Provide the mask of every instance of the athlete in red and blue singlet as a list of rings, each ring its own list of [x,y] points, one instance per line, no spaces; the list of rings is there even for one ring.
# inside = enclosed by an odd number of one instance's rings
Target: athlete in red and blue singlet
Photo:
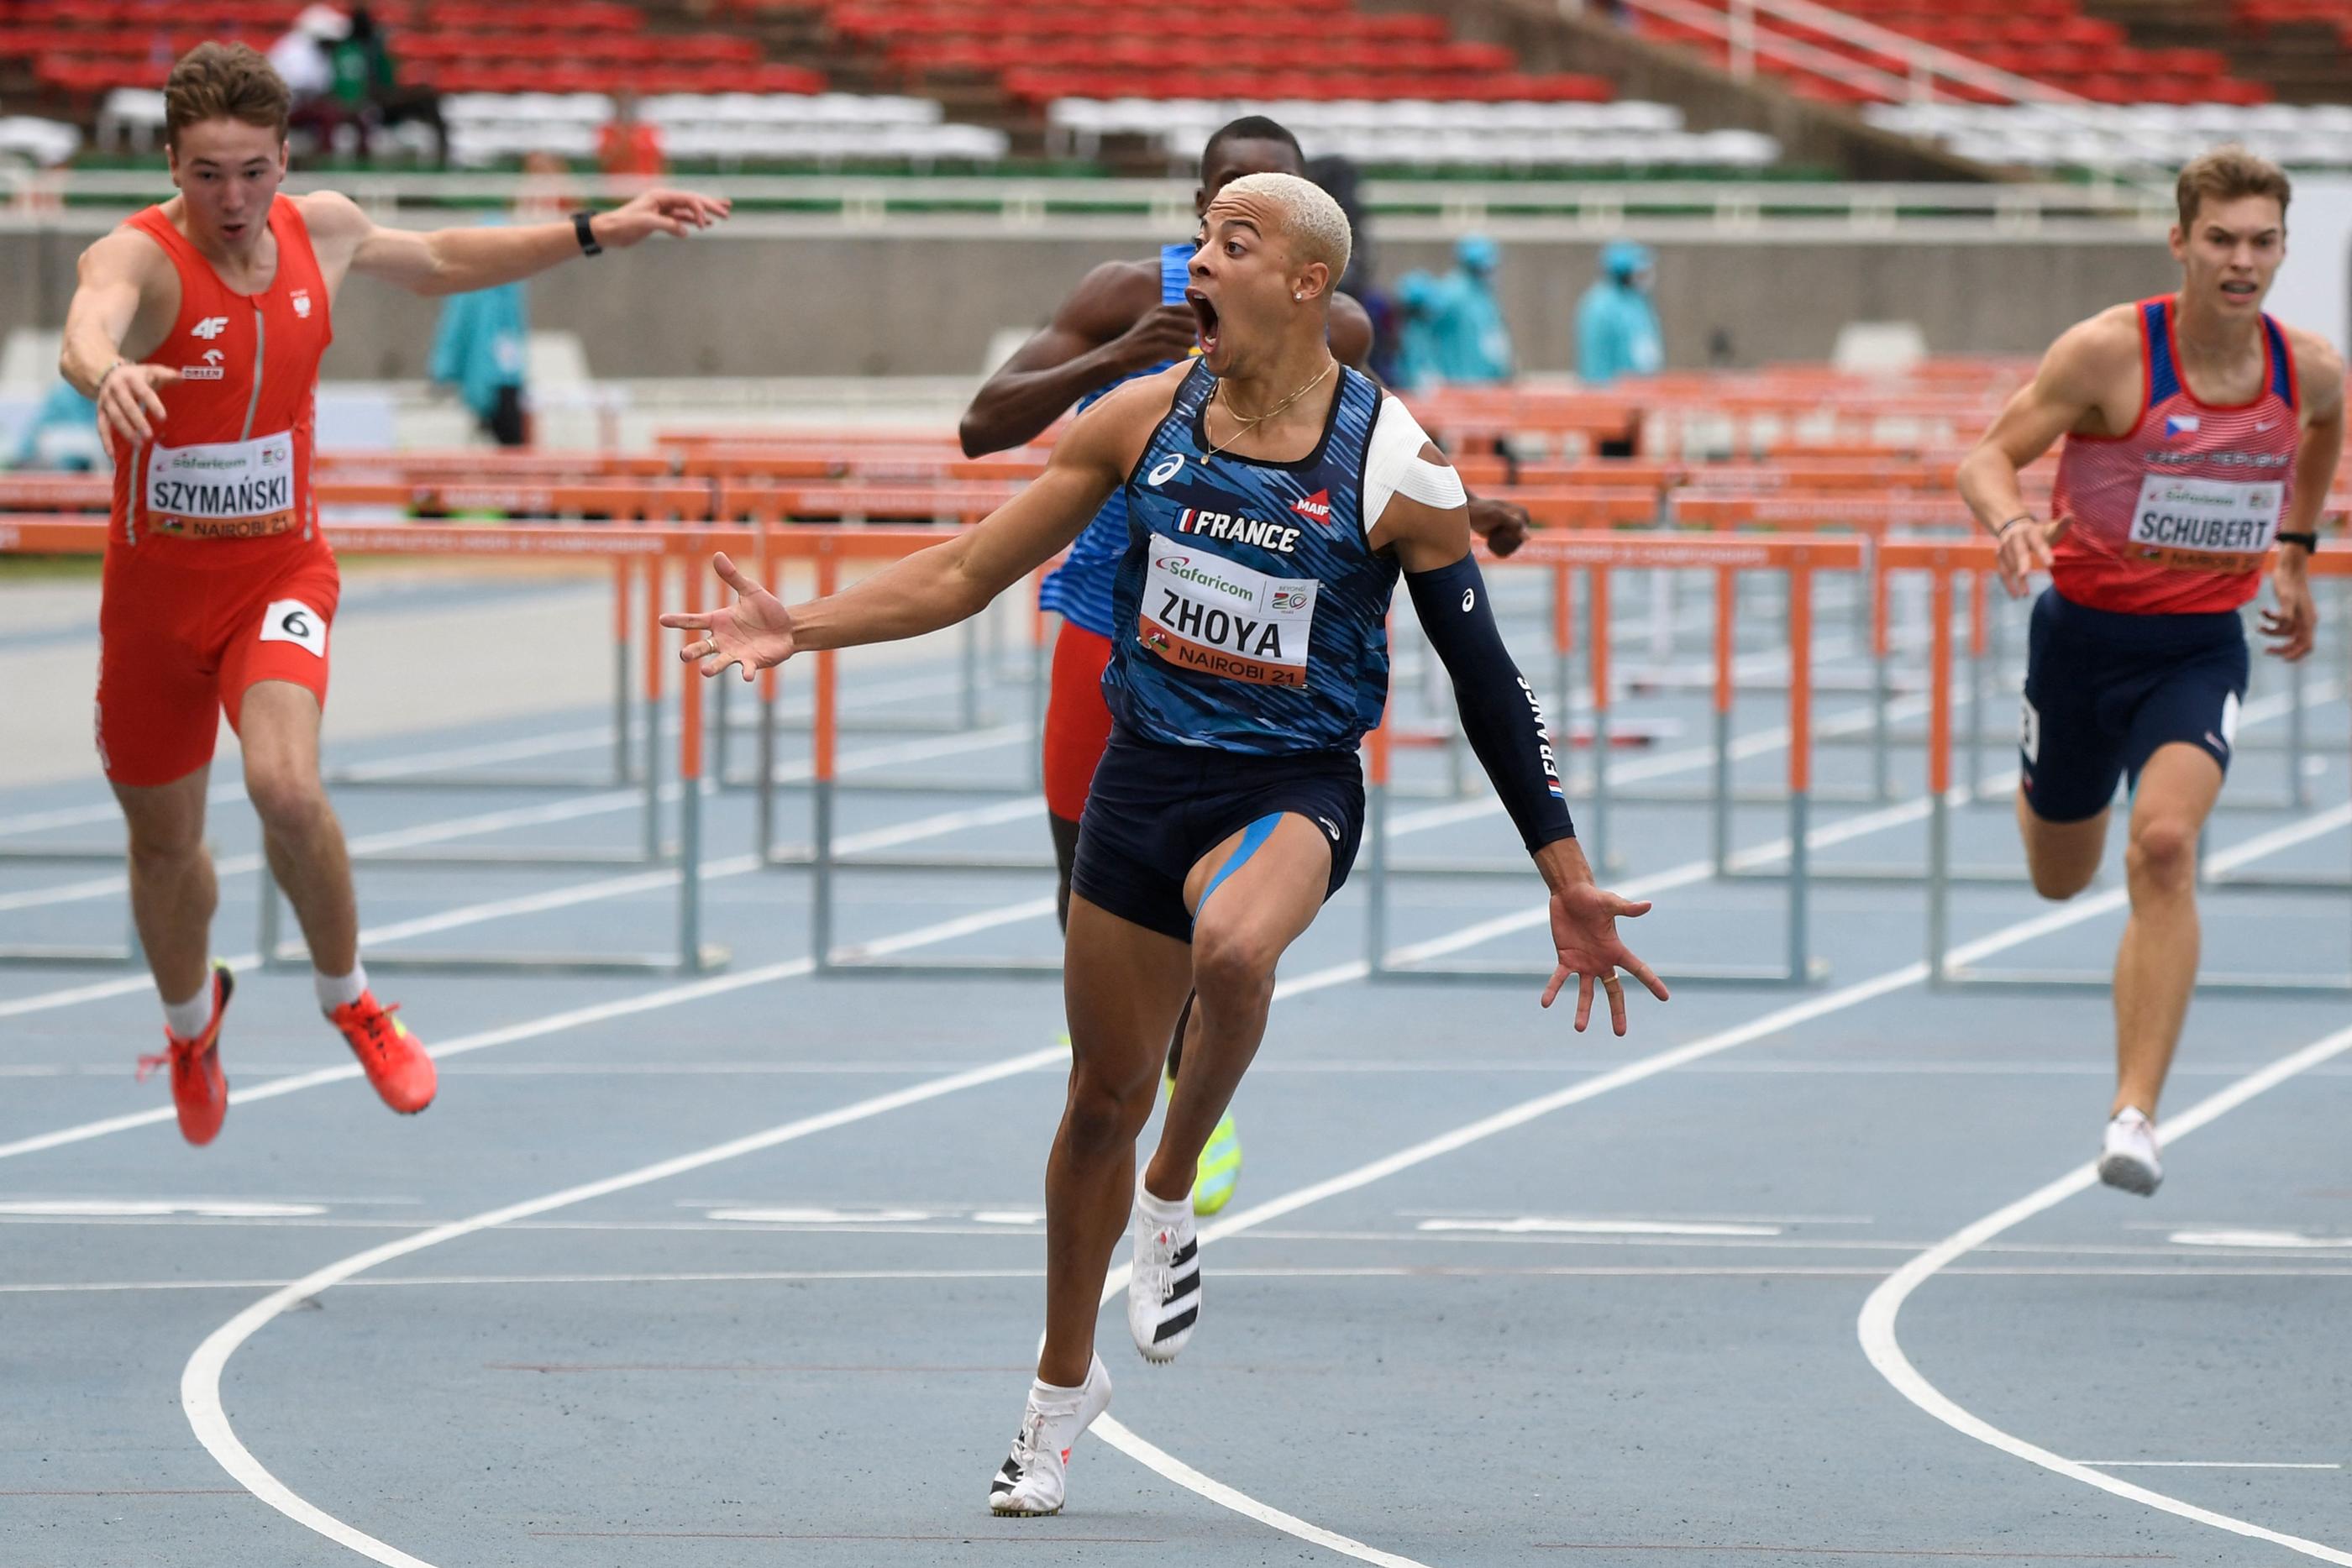
[[[2194,900],[2197,841],[2224,779],[2251,662],[2240,614],[2272,568],[2276,605],[2263,615],[2273,654],[2297,661],[2311,650],[2315,619],[2305,567],[2343,439],[2343,361],[2328,343],[2264,315],[2260,305],[2284,256],[2288,183],[2282,171],[2238,148],[2222,148],[2183,170],[2171,248],[2184,273],[2179,294],[2115,308],[2065,333],[1959,469],[1959,486],[1979,522],[1999,538],[2001,578],[2015,595],[2036,570],[2053,577],[2033,611],[2021,727],[2019,820],[2034,886],[2051,899],[2071,898],[2097,873],[2117,782],[2131,784],[2126,873],[2132,910],[2115,969],[2119,1078],[2098,1169],[2108,1185],[2146,1195],[2162,1179],[2152,1121],[2194,984],[2200,938]],[[2050,520],[2040,519],[2021,499],[2017,473],[2063,436]]]

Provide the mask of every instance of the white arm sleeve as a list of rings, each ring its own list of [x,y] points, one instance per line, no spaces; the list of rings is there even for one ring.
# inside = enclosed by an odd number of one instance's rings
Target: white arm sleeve
[[[1420,454],[1430,439],[1403,403],[1392,395],[1384,395],[1369,441],[1362,492],[1362,516],[1368,536],[1379,525],[1392,497],[1397,494],[1442,510],[1466,505],[1466,494],[1454,469],[1426,461]]]

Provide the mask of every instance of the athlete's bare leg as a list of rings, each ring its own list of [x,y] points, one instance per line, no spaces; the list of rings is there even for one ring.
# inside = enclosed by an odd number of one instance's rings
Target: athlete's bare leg
[[[1057,873],[1056,906],[1058,919],[1065,933],[1068,929],[1073,873],[1080,822],[1049,813],[1048,822],[1056,858]],[[1178,1073],[1186,1040],[1196,1036],[1199,1029],[1189,998],[1168,1042],[1165,1064],[1165,1074],[1172,1080]]]
[[[1191,1195],[1199,1157],[1260,1045],[1272,999],[1276,967],[1283,952],[1309,925],[1324,901],[1330,872],[1330,847],[1322,831],[1305,817],[1286,813],[1251,858],[1223,881],[1202,908],[1202,891],[1240,845],[1239,832],[1222,843],[1192,869],[1186,884],[1187,904],[1199,911],[1191,948],[1194,1033],[1184,1043],[1185,1071],[1177,1078],[1157,1149],[1145,1171],[1144,1187],[1155,1197],[1172,1202]]]
[[[1046,1333],[1036,1376],[1062,1388],[1078,1386],[1089,1374],[1102,1281],[1133,1207],[1135,1143],[1153,1108],[1167,1040],[1192,978],[1187,945],[1111,915],[1080,895],[1072,898],[1065,967],[1066,1000],[1074,1051],[1066,1107],[1046,1168],[1047,1278]]]
[[[171,783],[151,787],[113,786],[128,826],[128,875],[133,920],[160,994],[168,1002],[181,1002],[203,993],[209,968],[209,923],[217,903],[216,880],[204,836],[209,764]]]
[[[2021,787],[2016,797],[2016,813],[2031,878],[2037,892],[2045,898],[2063,902],[2083,891],[2095,876],[2101,863],[2111,810],[2103,808],[2095,816],[2075,822],[2052,822],[2034,813]]]
[[[328,976],[348,976],[357,965],[358,921],[349,859],[343,835],[320,781],[319,761],[320,706],[313,693],[289,681],[260,681],[245,693],[239,717],[247,791],[263,825],[266,852],[272,873],[292,904],[309,947],[314,969]]]
[[[2210,754],[2192,743],[2171,743],[2158,748],[2142,770],[2134,797],[2126,861],[2131,911],[2117,956],[2113,991],[2117,1033],[2118,1086],[2113,1112],[2133,1105],[2153,1120],[2194,987],[2201,938],[2195,902],[2198,839],[2223,780],[2222,769]]]

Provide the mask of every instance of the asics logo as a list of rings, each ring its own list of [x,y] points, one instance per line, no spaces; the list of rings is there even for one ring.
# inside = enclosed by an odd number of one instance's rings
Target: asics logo
[[[1462,609],[1465,613],[1468,613],[1473,610],[1475,600],[1475,589],[1465,589],[1462,601]]]
[[[1181,473],[1185,465],[1186,459],[1182,454],[1175,454],[1164,459],[1151,469],[1147,476],[1147,484],[1155,487],[1163,486]]]

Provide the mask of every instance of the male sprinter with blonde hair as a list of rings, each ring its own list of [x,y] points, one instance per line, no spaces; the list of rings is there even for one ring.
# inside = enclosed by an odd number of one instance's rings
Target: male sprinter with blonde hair
[[[1031,337],[979,390],[959,425],[962,448],[972,457],[1025,444],[1075,406],[1082,413],[1125,382],[1159,372],[1197,350],[1197,321],[1183,298],[1195,243],[1166,245],[1151,261],[1108,261],[1089,273],[1045,327]],[[1079,825],[1092,779],[1113,729],[1101,686],[1111,654],[1115,578],[1129,542],[1124,496],[1116,490],[1041,586],[1040,604],[1063,617],[1054,650],[1042,744],[1042,777],[1058,875],[1057,911],[1066,924]],[[1218,128],[1203,146],[1195,196],[1196,219],[1232,181],[1260,172],[1307,176],[1306,160],[1295,134],[1270,118],[1246,114]],[[1192,1197],[1196,1215],[1213,1215],[1231,1201],[1243,1161],[1238,1132],[1228,1111],[1202,1149]],[[1333,294],[1328,313],[1331,355],[1346,367],[1363,371],[1372,347],[1372,327],[1361,305],[1343,292]],[[1471,525],[1498,557],[1511,554],[1524,538],[1530,519],[1516,503],[1471,499]],[[1187,1006],[1169,1046],[1167,1079],[1173,1086],[1192,1014]]]
[[[1648,910],[1598,888],[1576,842],[1538,707],[1502,643],[1474,557],[1463,486],[1402,404],[1332,358],[1325,318],[1351,246],[1346,217],[1329,195],[1294,175],[1260,172],[1232,182],[1208,207],[1186,294],[1199,324],[1200,358],[1121,386],[1076,419],[1038,480],[971,532],[901,560],[838,595],[787,609],[720,556],[716,569],[741,598],[726,610],[662,618],[699,634],[681,650],[709,675],[740,662],[747,677],[796,653],[913,637],[970,617],[1070,542],[1117,489],[1127,497],[1129,539],[1115,583],[1115,645],[1104,685],[1116,723],[1082,817],[1066,946],[1066,999],[1074,1054],[1065,1112],[1047,1166],[1047,1333],[1017,1437],[991,1486],[991,1507],[1001,1514],[1052,1514],[1063,1506],[1069,1447],[1109,1402],[1110,1382],[1093,1343],[1099,1286],[1131,1209],[1139,1212],[1127,1315],[1138,1350],[1150,1361],[1171,1360],[1196,1329],[1202,1289],[1191,1190],[1198,1155],[1260,1044],[1280,956],[1348,875],[1361,831],[1364,798],[1358,742],[1382,715],[1389,683],[1385,622],[1400,570],[1454,683],[1466,732],[1549,887],[1556,968],[1542,1000],[1580,976],[1576,1027],[1585,1027],[1598,982],[1620,1034],[1626,1028],[1620,967],[1664,999],[1666,990],[1619,939],[1614,920]],[[1189,991],[1198,1022],[1152,1157],[1136,1182],[1136,1141],[1154,1105],[1163,1047]]]
[[[2032,881],[2043,896],[2063,900],[2085,888],[2102,862],[2109,810],[2120,778],[2131,783],[2126,870],[2131,908],[2113,977],[2119,1081],[2097,1168],[2105,1184],[2146,1197],[2162,1180],[2154,1116],[2194,986],[2200,949],[2196,842],[2222,784],[2250,668],[2239,609],[2254,597],[2275,544],[2274,609],[2263,612],[2271,653],[2294,662],[2311,651],[2316,620],[2305,568],[2343,440],[2343,360],[2324,340],[2264,315],[2261,305],[2284,255],[2289,181],[2277,166],[2232,145],[2204,155],[2181,171],[2170,247],[2184,274],[2179,293],[2116,307],[2066,331],[1958,471],[1960,490],[1978,520],[2000,539],[2000,573],[2014,596],[2039,570],[2053,578],[2033,607],[2024,695],[2019,821]],[[2017,473],[2063,437],[2050,521],[2021,502]]]
[[[380,228],[350,198],[326,190],[279,199],[287,167],[288,89],[264,58],[246,47],[205,43],[175,64],[165,85],[167,159],[178,196],[138,214],[82,254],[59,363],[66,379],[96,402],[116,468],[102,589],[97,720],[99,755],[128,822],[131,898],[137,929],[164,1005],[168,1050],[142,1066],[169,1065],[179,1125],[190,1144],[208,1144],[225,1119],[228,1092],[217,1049],[233,977],[205,956],[217,888],[203,837],[210,761],[222,710],[240,737],[247,791],[262,822],[268,866],[293,905],[309,946],[319,1002],[387,1105],[413,1114],[433,1100],[436,1076],[431,1057],[371,991],[357,950],[358,924],[346,844],[320,782],[319,737],[340,577],[320,527],[311,480],[314,390],[340,285],[354,270],[421,295],[454,294],[526,277],[580,253],[628,246],[658,231],[679,235],[727,214],[726,202],[655,190],[612,212],[537,225],[416,233]]]

